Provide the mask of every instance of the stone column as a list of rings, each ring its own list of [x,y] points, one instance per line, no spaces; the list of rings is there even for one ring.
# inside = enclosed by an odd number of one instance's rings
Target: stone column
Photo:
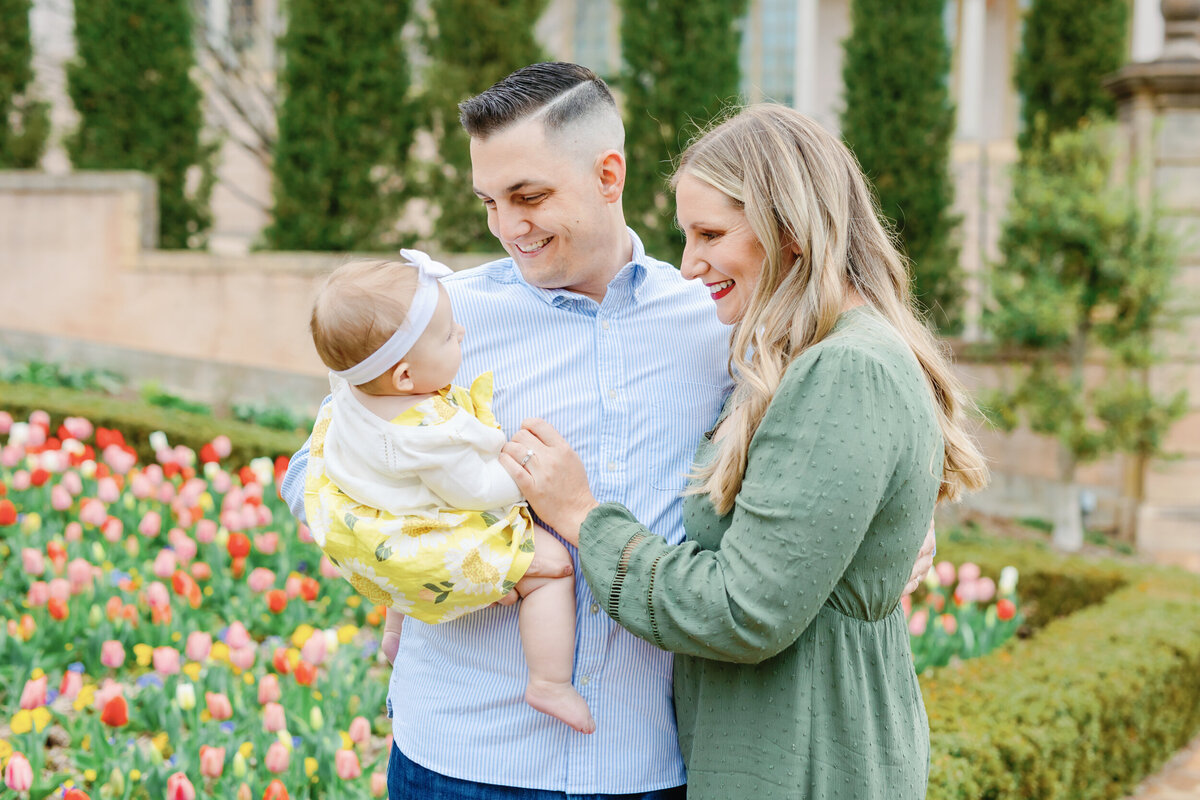
[[[1150,378],[1153,389],[1163,395],[1185,388],[1189,391],[1190,412],[1169,432],[1164,449],[1177,458],[1152,461],[1132,474],[1131,490],[1143,499],[1136,518],[1138,548],[1154,557],[1200,570],[1200,0],[1162,0],[1165,43],[1160,57],[1155,61],[1130,64],[1104,82],[1118,99],[1120,124],[1128,146],[1127,154],[1136,182],[1133,189],[1144,202],[1156,201],[1164,224],[1181,238],[1175,296],[1185,317],[1179,329],[1164,335],[1163,346],[1168,355],[1168,362],[1156,368]]]

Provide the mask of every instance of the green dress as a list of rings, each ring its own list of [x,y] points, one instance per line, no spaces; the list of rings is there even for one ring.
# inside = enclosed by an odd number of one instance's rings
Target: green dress
[[[901,595],[932,516],[942,473],[943,443],[930,389],[915,358],[887,321],[873,309],[860,307],[841,315],[831,336],[804,352],[789,368],[750,446],[743,484],[730,514],[719,517],[705,495],[685,497],[686,542],[673,547],[638,523],[622,505],[604,504],[588,514],[580,533],[581,565],[594,594],[619,625],[675,654],[674,693],[681,748],[688,771],[688,797],[692,800],[807,798],[814,800],[912,800],[925,797],[929,760],[928,724],[913,666]],[[706,440],[696,454],[700,463],[712,457],[714,446]]]

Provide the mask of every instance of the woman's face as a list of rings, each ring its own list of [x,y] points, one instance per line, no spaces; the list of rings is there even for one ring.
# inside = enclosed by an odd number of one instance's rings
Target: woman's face
[[[677,220],[686,238],[680,273],[687,279],[698,279],[704,283],[715,303],[718,319],[725,324],[733,324],[741,319],[754,293],[765,258],[765,250],[751,230],[744,212],[724,193],[685,172],[676,185]]]

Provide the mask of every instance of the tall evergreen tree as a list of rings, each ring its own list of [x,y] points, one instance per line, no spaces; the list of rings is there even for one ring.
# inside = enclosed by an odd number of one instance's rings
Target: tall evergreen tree
[[[36,166],[43,152],[49,132],[49,117],[46,104],[35,99],[27,92],[33,77],[29,17],[32,0],[0,0],[0,168],[31,168]]]
[[[950,145],[955,126],[954,110],[946,87],[951,55],[943,28],[943,0],[851,0],[852,33],[845,42],[844,80],[846,108],[841,120],[843,134],[876,189],[883,214],[893,221],[912,264],[916,297],[936,325],[945,331],[958,328],[963,294],[959,248],[952,235],[959,220],[951,213],[953,190],[949,172]]]
[[[1109,119],[1115,115],[1115,99],[1101,84],[1101,78],[1121,68],[1126,58],[1128,0],[1033,0],[1024,22],[1021,50],[1017,57],[1014,80],[1022,99],[1022,130],[1017,141],[1023,155],[1033,148],[1044,148],[1052,135],[1059,131],[1076,127],[1084,118],[1096,112]]]
[[[676,263],[682,251],[682,238],[674,225],[675,203],[666,181],[688,138],[738,99],[740,74],[738,59],[741,33],[738,21],[745,15],[747,0],[620,0],[621,15],[620,34],[624,65],[619,82],[625,98],[628,169],[623,200],[627,220],[643,238],[648,252]]]
[[[392,233],[403,193],[408,156],[416,124],[410,92],[409,55],[400,36],[410,12],[411,0],[358,0],[342,3],[313,0],[289,0],[287,30],[282,40],[284,66],[279,79],[283,99],[278,114],[278,137],[273,174],[273,221],[263,233],[268,246],[275,249],[348,251],[395,246],[397,237]]]
[[[188,0],[91,0],[75,4],[76,61],[67,67],[68,90],[81,119],[77,131],[67,140],[67,150],[76,169],[134,169],[147,171],[157,179],[160,214],[160,242],[166,249],[202,246],[211,221],[209,199],[213,182],[212,159],[215,148],[202,142],[202,93],[189,75],[195,61],[192,36],[193,19]]]
[[[487,228],[483,207],[472,193],[469,139],[458,121],[457,103],[481,92],[520,67],[547,59],[534,37],[534,25],[544,10],[548,0],[433,0],[431,20],[424,35],[424,45],[431,58],[423,101],[427,124],[437,143],[437,159],[429,165],[425,179],[427,196],[438,210],[433,235],[442,249],[463,252],[496,251],[498,246]]]

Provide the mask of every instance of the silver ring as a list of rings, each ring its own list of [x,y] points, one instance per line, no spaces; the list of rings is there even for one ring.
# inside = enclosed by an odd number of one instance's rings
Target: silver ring
[[[523,468],[527,464],[534,455],[534,451],[532,449],[528,449],[522,460],[521,459],[520,464]]]

